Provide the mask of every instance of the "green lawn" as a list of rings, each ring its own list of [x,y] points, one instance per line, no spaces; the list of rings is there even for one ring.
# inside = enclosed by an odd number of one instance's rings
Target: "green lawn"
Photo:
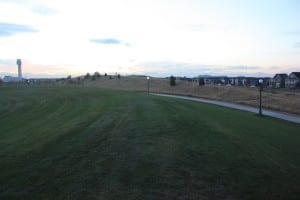
[[[0,199],[300,199],[300,125],[267,117],[261,118],[253,114],[205,104],[156,96],[140,93],[108,90],[91,88],[44,86],[0,86]]]

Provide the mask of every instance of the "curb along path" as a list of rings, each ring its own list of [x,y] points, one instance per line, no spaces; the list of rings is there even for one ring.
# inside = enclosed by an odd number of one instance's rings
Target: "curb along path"
[[[190,97],[174,95],[163,94],[155,93],[149,93],[153,95],[154,95],[167,97],[181,99],[199,102],[205,103],[212,104],[224,107],[231,108],[254,113],[258,113],[258,108],[237,104],[219,101],[214,100],[210,100],[201,98]],[[298,123],[300,124],[300,116],[291,114],[287,114],[269,110],[263,109],[263,115],[272,117],[285,120],[288,121]]]

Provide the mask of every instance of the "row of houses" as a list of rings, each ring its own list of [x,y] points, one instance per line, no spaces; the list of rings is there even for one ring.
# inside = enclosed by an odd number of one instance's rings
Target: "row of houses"
[[[265,84],[268,84],[270,78],[268,77],[263,78],[253,77],[246,77],[242,76],[238,77],[217,76],[200,76],[193,78],[179,77],[180,80],[191,82],[197,82],[201,79],[203,79],[205,84],[207,85],[211,84],[212,85],[226,85],[245,86],[257,86],[258,84],[259,79],[263,79]]]
[[[276,74],[273,78],[267,77],[257,78],[259,77],[242,77],[244,76],[238,77],[216,76],[199,76],[199,78],[203,78],[205,83],[205,84],[222,85],[248,86],[253,87],[254,87],[258,85],[259,79],[263,79],[263,83],[265,87],[276,88],[300,88],[300,72],[293,72],[288,75],[286,74]],[[196,82],[196,77],[195,80]],[[190,79],[193,80],[195,79]]]
[[[273,79],[272,78],[270,84],[272,87],[279,88],[299,88],[300,86],[300,72],[293,72],[288,75],[284,73],[280,74],[276,74]]]
[[[259,78],[255,77],[205,77],[204,80],[205,84],[223,85],[228,85],[245,86],[257,86]],[[264,78],[262,79],[266,80],[269,78]]]

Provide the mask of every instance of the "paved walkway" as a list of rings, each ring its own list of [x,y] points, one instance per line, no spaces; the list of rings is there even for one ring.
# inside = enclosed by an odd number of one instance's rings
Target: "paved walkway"
[[[219,101],[192,97],[180,96],[176,95],[160,94],[156,93],[152,93],[150,94],[161,96],[174,98],[181,99],[189,100],[199,102],[212,104],[225,107],[232,108],[236,109],[250,112],[254,113],[258,113],[258,108],[237,104]],[[263,115],[281,119],[292,122],[299,123],[300,125],[300,117],[299,115],[287,114],[269,110],[263,109],[262,111]]]

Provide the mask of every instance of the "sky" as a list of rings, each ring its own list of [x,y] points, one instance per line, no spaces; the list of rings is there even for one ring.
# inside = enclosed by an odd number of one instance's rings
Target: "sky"
[[[0,77],[17,74],[16,58],[22,59],[22,68],[24,76],[31,77],[61,77],[69,75],[75,76],[83,74],[98,72],[103,73],[139,74],[162,77],[171,75],[180,76],[215,75],[240,76],[272,76],[277,73],[289,73],[295,71],[300,71],[300,0],[168,0],[32,0],[0,0]]]

